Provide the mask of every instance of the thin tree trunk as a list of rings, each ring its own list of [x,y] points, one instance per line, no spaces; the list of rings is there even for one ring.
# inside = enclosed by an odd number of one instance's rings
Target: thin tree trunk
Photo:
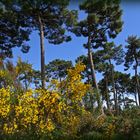
[[[138,95],[139,105],[140,107],[140,85],[138,75],[137,69],[138,65],[136,64],[135,72],[136,82],[137,93]]]
[[[139,107],[140,105],[140,85],[138,75],[138,60],[136,54],[136,53],[135,51],[134,58],[136,63],[135,68],[135,72],[136,82],[136,86],[138,97]]]
[[[42,21],[40,16],[39,15],[39,19],[40,33],[40,42],[41,56],[41,78],[42,88],[45,89],[45,56],[44,43],[44,29]]]
[[[98,85],[96,79],[95,70],[93,60],[92,52],[91,48],[91,44],[90,37],[88,37],[88,55],[90,63],[91,74],[92,78],[92,85],[98,90],[99,90],[98,87]]]
[[[110,110],[109,98],[108,85],[108,80],[107,76],[105,76],[105,80],[106,90],[106,101],[108,110]]]
[[[92,53],[91,46],[90,35],[88,38],[88,54],[90,65],[91,72],[92,82],[93,87],[95,87],[97,92],[97,100],[98,108],[100,109],[101,108],[101,104],[99,94],[99,90],[96,78],[95,71],[95,67],[94,66]]]
[[[114,96],[114,100],[115,106],[116,116],[118,113],[118,109],[117,96],[115,85],[114,74],[113,66],[112,65],[111,60],[109,60],[109,62],[111,70],[111,74],[112,84]]]
[[[94,65],[93,61],[92,50],[91,52],[91,47],[92,46],[88,45],[88,55],[90,63],[91,74],[92,80],[92,84],[97,90],[98,91],[99,90],[96,78]],[[88,43],[90,44],[89,41]]]
[[[140,85],[138,75],[138,60],[136,51],[135,49],[134,55],[135,63],[136,63],[135,67],[134,71],[135,70],[136,84],[136,94],[138,94],[138,102],[140,107]]]

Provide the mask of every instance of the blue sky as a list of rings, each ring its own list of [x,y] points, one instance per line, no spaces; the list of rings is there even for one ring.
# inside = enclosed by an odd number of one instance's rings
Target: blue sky
[[[83,44],[87,41],[85,38],[81,37],[75,37],[75,35],[72,35],[72,41],[67,43],[59,44],[61,45],[56,45],[48,44],[47,40],[45,40],[45,58],[46,64],[55,59],[61,59],[70,60],[74,62],[77,57],[83,54],[85,54],[87,53],[85,49],[83,48]],[[122,0],[121,7],[123,11],[123,14],[122,19],[124,22],[123,28],[121,33],[114,40],[117,45],[122,44],[123,44],[124,47],[126,43],[125,40],[127,39],[128,35],[136,35],[140,37],[140,1],[134,1],[130,0],[131,2],[126,1]],[[30,39],[31,39],[29,43],[31,47],[30,51],[26,54],[23,54],[20,50],[20,48],[15,48],[13,52],[14,52],[14,56],[13,61],[16,62],[18,57],[20,57],[23,59],[21,60],[27,61],[32,64],[33,64],[33,68],[38,69],[40,69],[40,46],[39,37],[37,32],[33,32],[30,37]],[[72,3],[71,2],[70,9],[78,9],[78,4],[76,3]],[[79,11],[79,18],[80,20],[85,18],[85,16],[84,12]],[[117,66],[116,69],[121,71],[124,68],[121,66]],[[132,73],[134,72],[132,71],[131,71]]]

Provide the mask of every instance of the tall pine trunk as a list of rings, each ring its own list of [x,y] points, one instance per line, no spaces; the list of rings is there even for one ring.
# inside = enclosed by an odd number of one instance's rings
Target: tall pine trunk
[[[88,54],[90,65],[91,73],[92,81],[92,85],[98,90],[96,91],[100,90],[98,88],[98,86],[95,73],[95,69],[93,61],[92,51],[91,48],[91,44],[90,37],[88,37]]]
[[[136,54],[136,50],[134,53],[135,64],[136,63],[134,70],[135,69],[136,85],[136,86],[138,97],[139,107],[140,105],[140,86],[138,74],[138,59]]]
[[[92,81],[92,86],[96,88],[97,96],[97,101],[98,106],[99,110],[101,107],[101,103],[99,94],[99,90],[96,78],[95,71],[95,67],[94,66],[92,53],[91,44],[90,35],[88,38],[88,47],[87,45],[88,49],[87,47],[88,51],[88,55],[90,64],[91,73]]]
[[[108,85],[108,79],[106,75],[105,76],[105,81],[106,93],[106,101],[108,110],[110,110],[109,98]]]
[[[138,97],[139,103],[139,107],[140,105],[140,85],[138,75],[138,70],[137,72],[138,66],[138,62],[136,61],[135,73],[136,81],[136,86]]]
[[[40,15],[39,17],[39,24],[40,38],[40,42],[41,56],[41,78],[42,88],[45,89],[45,56],[44,43],[44,28]]]

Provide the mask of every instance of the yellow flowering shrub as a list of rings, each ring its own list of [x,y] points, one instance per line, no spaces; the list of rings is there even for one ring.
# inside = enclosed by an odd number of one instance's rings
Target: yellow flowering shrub
[[[38,135],[42,133],[46,133],[51,134],[52,132],[60,129],[69,134],[75,134],[77,133],[80,121],[80,114],[86,112],[84,108],[84,104],[82,102],[83,98],[88,91],[90,86],[88,84],[84,84],[81,79],[81,72],[84,70],[85,66],[81,64],[77,64],[74,68],[68,70],[67,77],[61,81],[53,80],[51,81],[50,85],[48,85],[47,89],[39,89],[35,90],[31,89],[27,90],[22,93],[14,93],[14,89],[6,88],[0,89],[0,114],[1,120],[0,127],[2,131],[2,134],[12,134],[16,133],[24,135],[24,133],[34,132]],[[16,102],[12,102],[12,98],[16,99]]]
[[[7,87],[6,89],[2,88],[0,90],[0,118],[1,122],[0,125],[0,129],[3,129],[3,133],[8,133],[6,134],[14,133],[17,128],[16,118],[11,115],[14,114],[14,103],[12,101],[14,95],[12,89],[13,88]]]
[[[5,134],[14,134],[15,132],[16,131],[17,131],[18,126],[16,122],[17,121],[12,121],[14,122],[8,122],[3,124],[3,130]]]
[[[36,124],[36,123],[38,120],[38,107],[37,100],[33,95],[33,90],[28,90],[30,91],[25,92],[23,95],[18,98],[18,105],[15,107],[16,117],[19,117],[22,125],[23,123],[25,126],[31,123]]]
[[[5,89],[3,88],[1,89],[0,90],[0,117],[5,118],[9,115],[10,109],[10,91],[11,93],[10,88]]]
[[[7,73],[6,75],[6,71],[2,70],[0,70],[0,78],[2,78],[6,77]]]
[[[105,129],[105,134],[107,138],[111,138],[114,134],[115,130],[115,125],[111,123],[109,124],[108,125]]]
[[[62,81],[63,82],[58,82],[58,81],[56,82],[57,86],[61,91],[61,92],[65,94],[64,95],[69,103],[76,103],[74,104],[81,102],[83,97],[84,97],[87,92],[89,89],[90,85],[86,84],[85,84],[82,82],[81,73],[85,68],[85,65],[83,65],[79,63],[73,68],[69,69],[68,70],[67,78]]]

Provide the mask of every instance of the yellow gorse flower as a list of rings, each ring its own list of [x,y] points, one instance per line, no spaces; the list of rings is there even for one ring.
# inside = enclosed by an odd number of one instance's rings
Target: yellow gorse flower
[[[53,80],[48,87],[48,89],[28,90],[23,93],[14,93],[14,89],[13,91],[10,87],[0,89],[0,114],[2,122],[3,122],[1,127],[2,129],[2,133],[7,134],[19,132],[21,131],[22,133],[27,132],[27,129],[34,129],[42,133],[49,133],[53,132],[57,128],[58,124],[66,127],[71,127],[71,132],[73,128],[73,133],[75,133],[77,129],[78,128],[73,126],[78,124],[80,120],[78,116],[73,113],[72,115],[73,110],[84,112],[84,108],[83,108],[78,104],[81,104],[82,99],[85,95],[89,89],[89,85],[85,84],[82,82],[80,73],[84,70],[85,66],[81,64],[77,64],[75,68],[71,69],[68,70],[68,74],[66,78],[60,82],[61,81]],[[13,103],[12,98],[16,99],[16,102]],[[4,73],[0,71],[0,75],[4,75]],[[18,68],[15,70],[18,71]]]

